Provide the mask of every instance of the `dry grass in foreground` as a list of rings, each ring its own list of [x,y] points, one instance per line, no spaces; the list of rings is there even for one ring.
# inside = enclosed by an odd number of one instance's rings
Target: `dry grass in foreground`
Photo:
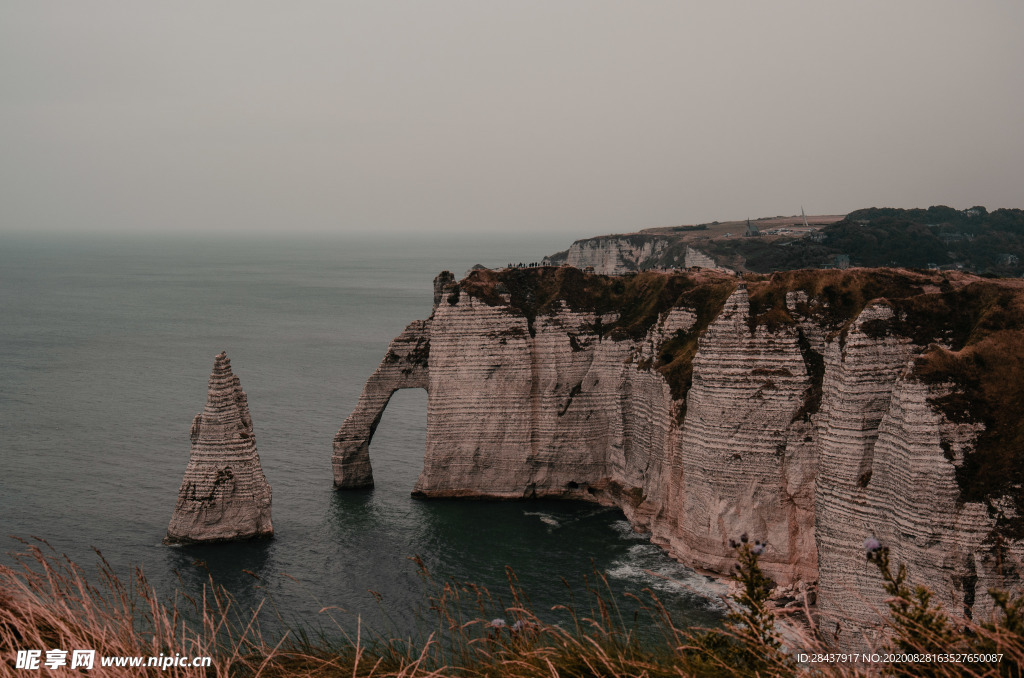
[[[623,622],[602,578],[587,589],[586,614],[577,607],[561,608],[569,622],[558,625],[543,622],[532,610],[512,571],[508,571],[512,606],[500,607],[486,590],[470,584],[434,581],[417,559],[431,590],[427,602],[437,621],[436,629],[420,641],[374,636],[311,641],[301,632],[288,632],[278,643],[265,642],[256,620],[259,611],[241,614],[224,590],[209,582],[198,600],[185,596],[163,603],[138,569],[130,585],[118,580],[102,556],[98,584],[89,583],[78,566],[43,543],[26,543],[15,567],[0,566],[0,675],[25,676],[39,673],[15,668],[17,650],[95,648],[97,665],[86,676],[346,676],[357,677],[496,676],[622,676],[874,676],[880,668],[849,665],[799,665],[790,650],[828,652],[827,648],[807,631],[778,619],[765,605],[772,584],[758,568],[759,543],[737,542],[739,590],[727,622],[720,630],[681,629],[653,595],[644,607],[659,638],[640,642],[635,629]],[[1002,596],[1000,619],[986,625],[967,625],[961,620],[952,620],[930,602],[926,589],[910,587],[903,569],[891,574],[886,551],[880,545],[868,551],[881,572],[880,582],[889,593],[891,648],[903,652],[1002,652],[1005,659],[997,664],[952,664],[924,663],[887,666],[892,674],[934,676],[1019,676],[1024,665],[1024,602]],[[160,656],[212,656],[210,667],[101,667],[100,656]],[[72,674],[66,667],[53,672]]]

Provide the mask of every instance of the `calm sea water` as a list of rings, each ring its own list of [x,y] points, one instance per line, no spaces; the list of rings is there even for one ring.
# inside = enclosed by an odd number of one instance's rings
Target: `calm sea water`
[[[460,276],[476,262],[495,267],[511,261],[534,261],[567,245],[572,236],[556,234],[517,242],[468,238],[228,239],[0,239],[0,535],[40,536],[90,570],[98,548],[122,576],[138,564],[163,594],[199,592],[209,571],[249,609],[268,596],[283,621],[314,628],[334,624],[318,611],[329,606],[338,622],[351,629],[358,614],[373,625],[393,624],[401,634],[414,631],[425,588],[410,557],[419,555],[436,578],[452,577],[507,591],[505,566],[512,566],[539,613],[569,601],[562,577],[579,591],[591,571],[605,572],[618,594],[652,588],[673,612],[697,624],[713,624],[719,617],[718,586],[672,560],[631,530],[619,512],[585,504],[550,502],[417,501],[409,496],[422,464],[426,424],[426,393],[400,390],[392,399],[370,448],[377,488],[369,492],[333,492],[330,459],[332,438],[394,336],[410,321],[430,315],[433,275],[446,268]],[[190,423],[203,406],[214,354],[226,350],[248,396],[263,469],[273,489],[273,541],[171,548],[161,544],[188,458]],[[369,590],[383,596],[379,607]]]

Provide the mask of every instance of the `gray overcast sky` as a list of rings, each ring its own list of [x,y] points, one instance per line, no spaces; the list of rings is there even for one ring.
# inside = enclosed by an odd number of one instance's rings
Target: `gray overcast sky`
[[[0,231],[267,232],[330,231],[568,231],[584,236],[656,226],[796,213],[842,213],[866,206],[1024,207],[1024,2],[947,0],[605,2],[601,1],[267,2],[137,2],[5,0],[0,8]]]

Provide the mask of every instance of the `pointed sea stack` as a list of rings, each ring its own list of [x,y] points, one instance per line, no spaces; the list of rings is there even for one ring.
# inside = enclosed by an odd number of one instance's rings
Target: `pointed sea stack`
[[[179,496],[164,542],[168,544],[244,540],[273,536],[271,517],[271,489],[261,468],[245,392],[241,389],[238,377],[233,374],[226,353],[217,354],[209,382],[208,398],[204,411],[196,415],[192,423],[190,459],[179,492]]]

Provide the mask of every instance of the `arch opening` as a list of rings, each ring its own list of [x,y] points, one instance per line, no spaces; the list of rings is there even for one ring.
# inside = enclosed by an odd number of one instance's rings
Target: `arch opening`
[[[426,443],[428,394],[424,388],[399,389],[393,393],[377,418],[367,440],[368,447],[372,445],[371,463],[373,470],[375,485],[393,487],[397,490],[411,491],[422,470]]]
[[[429,321],[413,321],[390,345],[386,355],[364,386],[355,409],[343,423],[334,439],[332,461],[335,489],[369,488],[374,485],[369,455],[369,446],[393,394],[398,390],[417,389],[428,390],[429,380],[428,360],[429,354]]]

